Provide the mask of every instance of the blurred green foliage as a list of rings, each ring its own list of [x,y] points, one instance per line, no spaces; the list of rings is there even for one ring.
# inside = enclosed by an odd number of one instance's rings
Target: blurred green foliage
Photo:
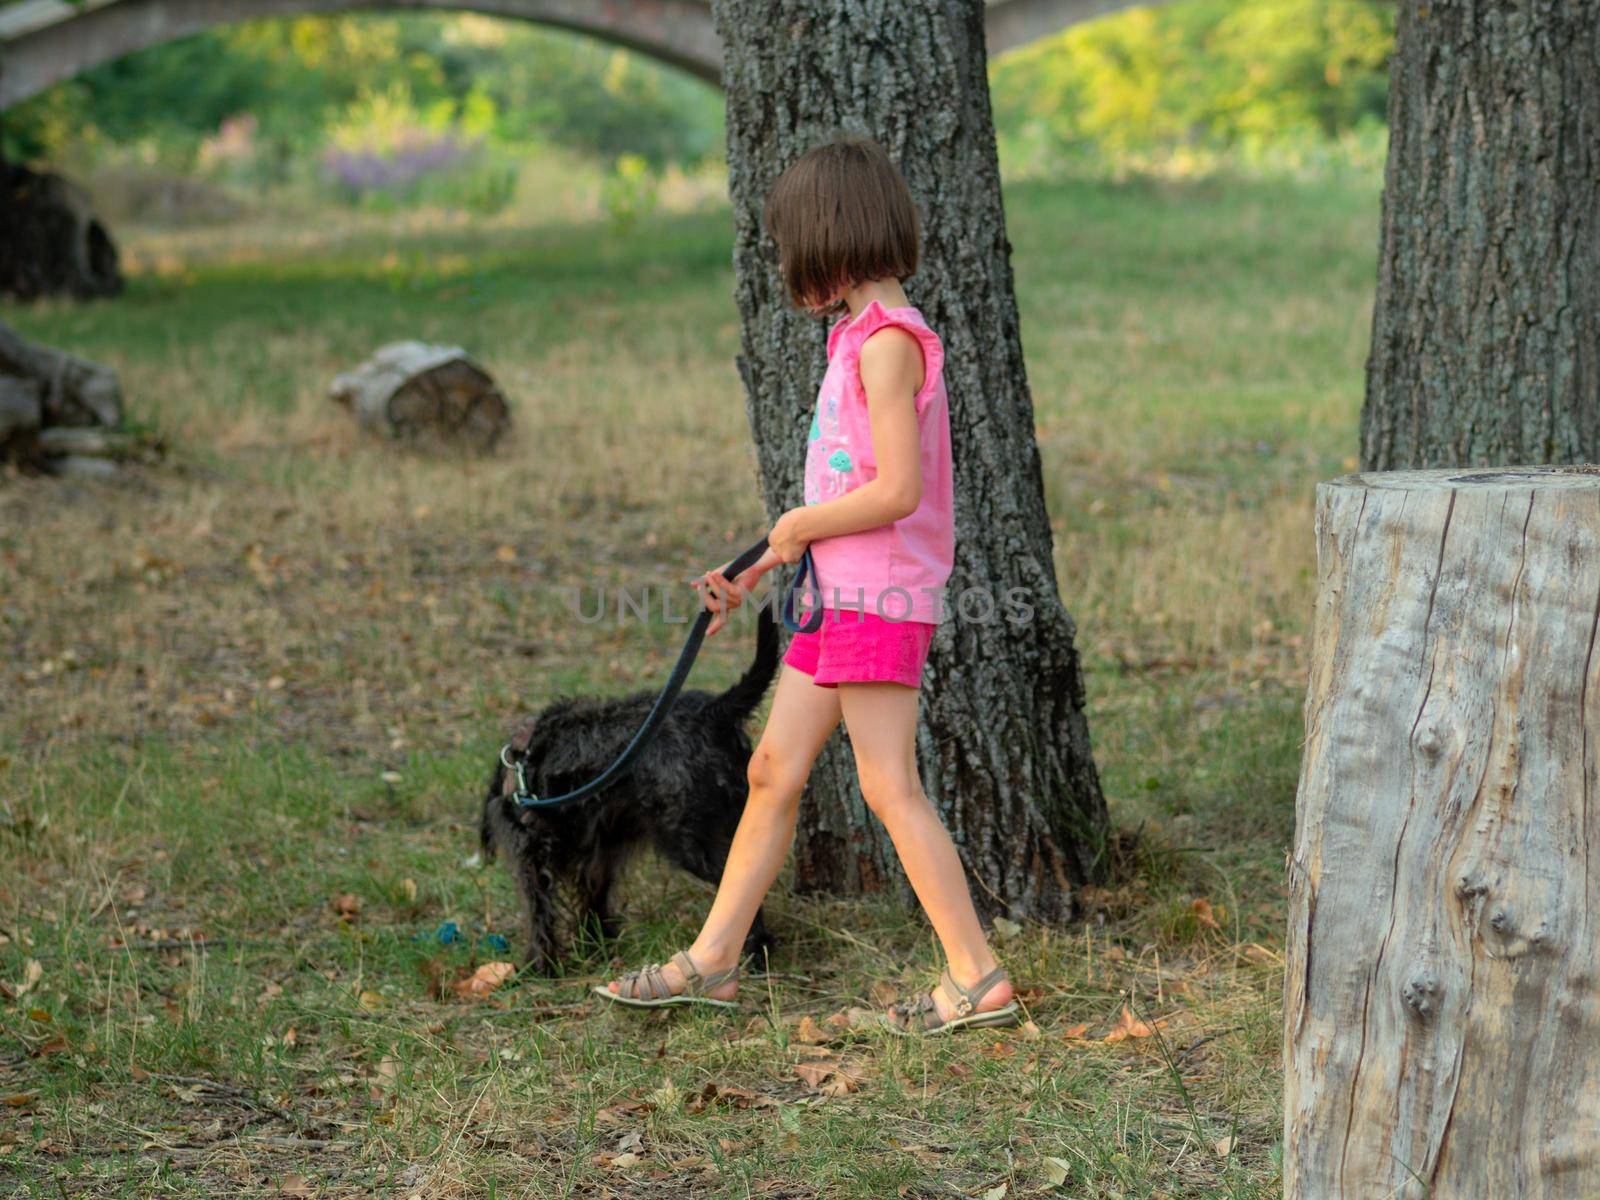
[[[1387,66],[1394,35],[1394,3],[1386,0],[1189,0],[1181,3],[1138,9],[1073,27],[1005,56],[992,70],[993,107],[1002,141],[1044,157],[1116,157],[1198,149],[1258,151],[1277,145],[1334,140],[1383,128],[1387,93]]]
[[[15,158],[68,158],[74,167],[118,161],[198,174],[250,191],[310,182],[340,200],[461,202],[478,211],[495,211],[514,191],[517,164],[542,145],[576,151],[612,172],[602,202],[619,223],[651,204],[655,176],[669,166],[694,167],[722,153],[722,98],[716,90],[669,67],[581,36],[475,15],[357,15],[255,22],[214,30],[105,64],[4,115],[5,150]],[[1008,172],[1039,175],[1086,164],[1093,169],[1176,168],[1294,153],[1304,162],[1355,145],[1369,159],[1381,152],[1394,12],[1393,0],[1184,0],[1127,11],[1071,28],[1001,58],[991,68],[995,120]],[[407,170],[431,156],[433,178],[412,180]],[[361,183],[406,178],[405,187]]]
[[[630,153],[653,165],[697,161],[721,148],[721,97],[713,88],[669,68],[587,38],[521,23],[467,15],[451,17],[355,15],[254,22],[220,28],[104,64],[5,114],[6,151],[17,158],[58,157],[70,151],[112,153],[137,148],[143,157],[169,167],[194,167],[205,145],[227,119],[248,113],[255,121],[255,142],[267,173],[288,174],[291,160],[315,158],[331,129],[375,107],[374,97],[439,123],[440,113],[474,127],[469,131],[506,144],[548,141],[607,158]]]

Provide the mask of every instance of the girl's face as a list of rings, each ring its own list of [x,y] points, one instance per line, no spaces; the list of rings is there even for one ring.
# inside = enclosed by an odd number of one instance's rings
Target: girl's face
[[[847,307],[844,298],[849,288],[841,285],[824,298],[810,301],[802,306],[803,310],[816,317],[826,317],[841,314]],[[781,260],[781,244],[774,239],[774,244],[778,247]]]

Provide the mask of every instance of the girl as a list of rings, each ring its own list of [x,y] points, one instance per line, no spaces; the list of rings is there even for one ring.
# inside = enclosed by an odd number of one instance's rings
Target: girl
[[[843,140],[819,146],[798,159],[777,180],[765,205],[764,224],[777,243],[782,274],[795,304],[820,314],[843,313],[828,336],[828,365],[810,428],[805,471],[805,505],[784,513],[768,533],[769,551],[756,565],[731,581],[717,570],[696,581],[717,632],[763,574],[812,550],[824,619],[819,632],[795,635],[786,654],[767,725],[749,766],[749,794],[709,916],[689,950],[616,979],[596,992],[618,1003],[642,1008],[695,1003],[733,1008],[743,939],[792,842],[800,795],[813,761],[842,716],[849,734],[864,799],[885,827],[946,954],[948,966],[934,990],[891,1006],[883,1020],[898,1033],[919,1034],[1016,1023],[1017,1004],[980,927],[954,844],[919,783],[914,746],[920,680],[953,556],[951,454],[941,341],[907,300],[901,281],[916,272],[918,252],[917,216],[907,187],[881,147],[871,141]]]

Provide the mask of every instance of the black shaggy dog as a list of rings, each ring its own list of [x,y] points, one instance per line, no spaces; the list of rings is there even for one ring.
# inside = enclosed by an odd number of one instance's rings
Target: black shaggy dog
[[[576,890],[578,919],[595,935],[615,937],[612,887],[632,850],[651,845],[670,862],[711,883],[718,882],[745,802],[752,745],[744,725],[767,691],[778,665],[776,623],[765,605],[759,615],[756,657],[741,679],[722,694],[686,690],[629,773],[601,793],[552,809],[520,808],[509,799],[516,786],[515,774],[497,760],[484,802],[481,835],[486,859],[499,850],[507,858],[522,898],[526,919],[528,965],[548,973],[560,957],[557,886],[564,881]],[[655,693],[641,693],[614,700],[561,699],[517,727],[508,753],[523,766],[528,786],[538,795],[558,795],[582,786],[610,765],[638,729],[655,700]],[[770,940],[759,911],[744,949],[759,961]]]

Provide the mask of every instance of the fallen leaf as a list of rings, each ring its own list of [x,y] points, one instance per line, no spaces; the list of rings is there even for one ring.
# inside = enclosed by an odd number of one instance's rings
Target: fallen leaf
[[[829,1033],[825,1030],[809,1015],[805,1015],[800,1019],[794,1034],[795,1039],[800,1042],[813,1045],[829,1041]]]
[[[831,1098],[837,1098],[858,1090],[864,1079],[864,1074],[856,1065],[849,1063],[841,1063],[831,1078],[825,1082],[821,1089],[822,1094]]]
[[[338,915],[341,920],[352,920],[358,916],[361,910],[361,899],[354,893],[347,892],[335,895],[330,902],[330,906]]]
[[[1228,1135],[1215,1142],[1212,1147],[1218,1158],[1226,1158],[1230,1154],[1234,1140],[1232,1135]]]
[[[1133,1015],[1129,1006],[1125,1004],[1115,1026],[1104,1036],[1104,1041],[1114,1043],[1131,1038],[1136,1039],[1152,1037],[1158,1028],[1166,1024],[1166,1020],[1158,1020],[1152,1025],[1147,1023]]]
[[[1003,916],[996,916],[993,921],[993,929],[997,939],[1003,942],[1011,940],[1021,935],[1023,928],[1021,924]]]
[[[797,1078],[825,1096],[838,1097],[858,1090],[864,1078],[860,1065],[848,1060],[833,1061],[810,1061],[796,1064],[794,1071]]]
[[[58,1034],[32,1050],[32,1057],[42,1057],[66,1051],[70,1047],[64,1035]]]
[[[1035,1041],[1039,1040],[1042,1036],[1042,1029],[1032,1020],[1030,1019],[1023,1022],[1019,1027],[1019,1031],[1026,1040]]]
[[[720,1103],[739,1109],[778,1107],[778,1102],[774,1097],[731,1085],[720,1085],[713,1081],[706,1084],[701,1090],[690,1097],[685,1106],[689,1113],[698,1113],[715,1104]]]
[[[797,1078],[814,1088],[819,1086],[834,1070],[834,1064],[825,1062],[801,1062],[794,1067],[794,1072]]]
[[[28,1092],[8,1095],[3,1098],[4,1106],[12,1108],[21,1108],[27,1106],[36,1096],[37,1092]]]
[[[649,1095],[648,1100],[655,1108],[669,1111],[674,1110],[678,1107],[681,1099],[681,1094],[671,1079],[666,1079],[658,1088]]]
[[[362,1010],[371,1012],[380,1010],[388,1004],[387,999],[379,993],[369,990],[361,991],[358,997],[358,1005]]]
[[[868,993],[873,1002],[881,1006],[886,1006],[900,998],[900,991],[894,986],[883,981],[875,981],[869,986]]]
[[[393,1091],[398,1085],[401,1072],[401,1061],[393,1056],[385,1055],[374,1067],[368,1090],[372,1099],[381,1100],[387,1092]]]
[[[1088,1023],[1079,1023],[1070,1027],[1063,1031],[1063,1036],[1069,1040],[1082,1039],[1089,1029]]]
[[[824,1019],[822,1024],[829,1029],[842,1032],[847,1031],[857,1031],[877,1027],[879,1012],[857,1006],[852,1006],[844,1010],[831,1014]]]
[[[35,987],[43,977],[44,971],[41,963],[37,959],[29,958],[25,960],[23,979],[14,989],[14,996],[19,998],[25,995]]]
[[[1215,929],[1220,929],[1212,904],[1208,899],[1202,898],[1195,900],[1191,906],[1198,923],[1204,928]]]
[[[604,1125],[618,1125],[631,1124],[649,1112],[653,1106],[647,1103],[632,1102],[600,1109],[596,1113],[596,1123]]]
[[[292,1174],[283,1178],[279,1186],[279,1194],[286,1197],[294,1197],[301,1198],[314,1196],[314,1191],[312,1185],[305,1177],[297,1174]]]
[[[1008,1184],[1003,1182],[989,1189],[982,1194],[983,1200],[1003,1200],[1008,1191]]]
[[[608,1160],[609,1165],[615,1168],[627,1168],[637,1165],[641,1160],[639,1155],[630,1151],[613,1157]]]
[[[1070,1176],[1070,1166],[1066,1161],[1058,1157],[1046,1156],[1043,1160],[1044,1177],[1047,1184],[1051,1186],[1059,1186],[1065,1183]]]
[[[469,977],[452,985],[457,994],[466,997],[482,998],[488,995],[512,977],[516,969],[513,963],[505,962],[491,962],[478,967]]]

